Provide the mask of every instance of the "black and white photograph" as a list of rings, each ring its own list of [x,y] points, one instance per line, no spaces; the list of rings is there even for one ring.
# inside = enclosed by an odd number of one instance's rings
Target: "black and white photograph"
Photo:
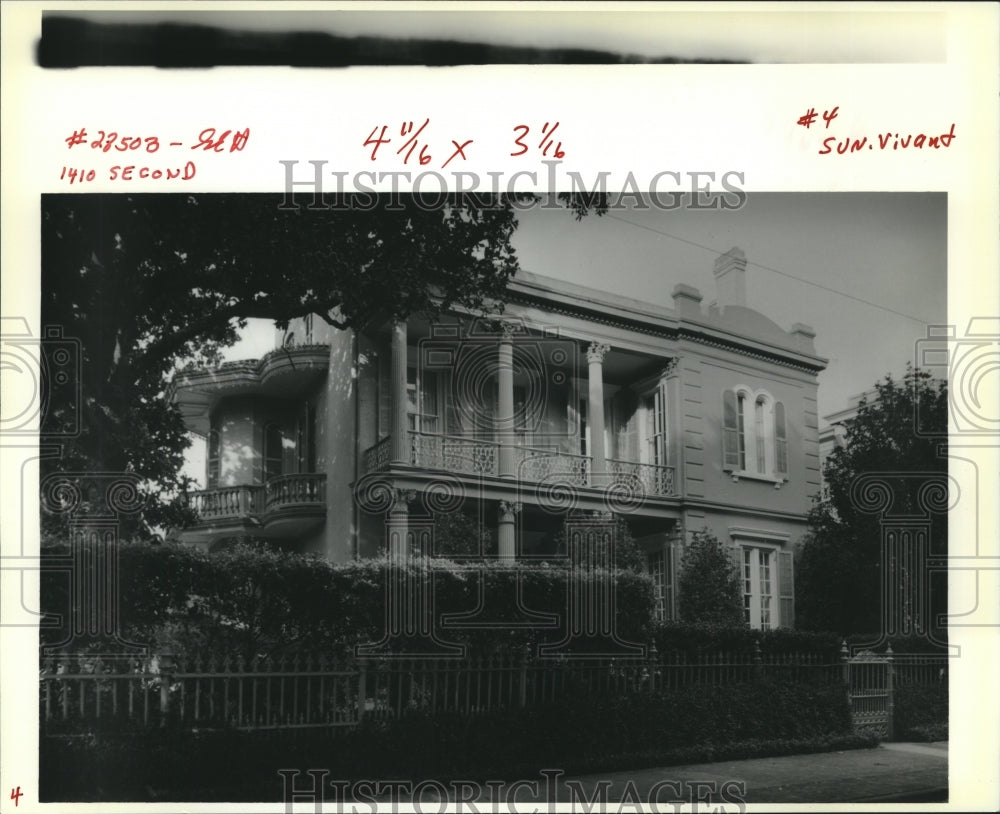
[[[997,793],[995,719],[996,487],[998,358],[996,191],[977,197],[964,144],[996,144],[963,119],[974,96],[911,119],[898,113],[920,89],[901,91],[882,119],[856,112],[863,75],[887,89],[909,68],[941,100],[960,71],[950,40],[997,11],[949,15],[936,3],[903,7],[913,38],[878,52],[890,11],[815,12],[783,20],[712,7],[720,25],[699,29],[687,7],[586,13],[560,28],[564,9],[275,12],[264,4],[231,14],[24,6],[35,12],[17,56],[32,59],[32,80],[3,90],[26,111],[28,88],[59,85],[62,105],[36,115],[47,150],[23,190],[4,177],[4,230],[22,249],[3,254],[3,661],[0,798],[11,811],[94,810],[117,803],[168,810],[369,811],[758,810],[767,805],[919,804],[984,808]],[[776,117],[750,137],[725,128],[742,111],[775,108]],[[800,81],[815,61],[830,69],[828,88]],[[647,111],[648,92],[658,87],[680,108]],[[996,150],[978,165],[998,178]],[[529,79],[518,102],[506,82]]]

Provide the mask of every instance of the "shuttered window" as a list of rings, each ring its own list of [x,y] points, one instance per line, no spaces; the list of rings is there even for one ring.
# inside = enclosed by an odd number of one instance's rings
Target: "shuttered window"
[[[788,471],[787,446],[787,442],[785,416],[785,409],[782,402],[777,402],[774,407],[774,424],[775,446],[776,473],[780,475],[787,475]]]
[[[741,450],[742,445],[740,435],[740,421],[738,415],[738,405],[736,393],[731,389],[724,392],[723,417],[724,465],[727,470],[743,469]]]

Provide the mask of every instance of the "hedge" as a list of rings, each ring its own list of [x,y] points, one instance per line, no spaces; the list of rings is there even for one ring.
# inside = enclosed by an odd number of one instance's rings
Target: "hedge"
[[[147,644],[161,652],[244,656],[286,655],[299,650],[347,653],[356,644],[382,640],[387,628],[386,588],[389,578],[416,585],[431,594],[439,638],[469,645],[471,654],[497,653],[541,641],[559,641],[565,632],[569,586],[584,591],[613,578],[616,604],[605,611],[614,615],[616,634],[624,640],[643,644],[649,640],[654,604],[651,578],[632,571],[582,573],[562,565],[486,562],[466,566],[442,559],[416,560],[404,566],[381,559],[332,564],[318,557],[297,555],[264,547],[240,546],[210,555],[196,549],[172,544],[155,545],[122,543],[118,548],[120,631],[127,640]],[[42,586],[42,609],[67,617],[69,581],[65,572],[44,572]],[[480,627],[444,628],[439,625],[445,614],[472,614],[481,594],[487,599],[486,616],[479,617]],[[524,608],[538,614],[557,614],[563,627],[547,630],[516,625],[527,618],[517,604],[519,595]],[[43,628],[43,644],[56,644],[64,631]],[[48,547],[44,555],[69,556],[69,546]],[[73,641],[67,647],[83,649],[87,642]]]
[[[279,800],[282,786],[277,769],[327,769],[338,780],[376,779],[537,778],[540,769],[553,767],[572,773],[870,746],[875,742],[852,734],[846,700],[838,689],[768,681],[728,687],[724,693],[702,685],[662,694],[600,699],[569,698],[542,707],[502,710],[477,718],[415,713],[394,721],[371,721],[336,735],[298,731],[276,735],[234,732],[188,733],[169,730],[110,734],[74,739],[43,738],[40,757],[42,800],[97,799],[99,787],[106,799],[186,799]]]

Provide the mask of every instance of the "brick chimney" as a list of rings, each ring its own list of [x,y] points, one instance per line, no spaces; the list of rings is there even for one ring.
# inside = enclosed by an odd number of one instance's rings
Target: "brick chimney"
[[[746,307],[746,284],[745,280],[746,256],[741,249],[735,247],[717,258],[714,268],[714,275],[716,282],[717,305],[721,307],[734,306]]]

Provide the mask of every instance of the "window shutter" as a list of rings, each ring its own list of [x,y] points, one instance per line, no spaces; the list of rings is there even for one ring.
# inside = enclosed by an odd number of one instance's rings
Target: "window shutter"
[[[780,475],[787,475],[788,468],[787,461],[787,443],[785,419],[785,410],[782,402],[776,402],[774,409],[775,433],[775,441],[776,447],[775,451],[776,473]]]
[[[779,599],[779,623],[781,627],[794,627],[794,590],[793,567],[793,555],[789,552],[778,552]]]
[[[738,431],[737,401],[736,392],[727,389],[724,393],[723,414],[723,435],[724,469],[729,470],[740,470],[739,436]]]

